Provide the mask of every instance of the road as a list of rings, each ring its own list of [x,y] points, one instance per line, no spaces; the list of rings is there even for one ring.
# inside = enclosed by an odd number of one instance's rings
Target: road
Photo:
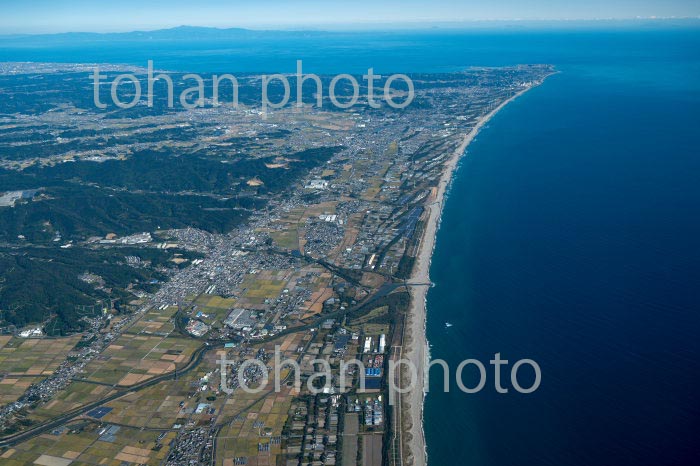
[[[155,385],[161,382],[185,375],[199,365],[207,351],[223,347],[226,342],[219,341],[215,342],[207,342],[195,350],[186,366],[173,372],[164,374],[126,388],[118,386],[116,392],[96,401],[75,409],[27,430],[0,438],[0,448],[13,446],[61,426],[69,421],[105,404],[115,400],[125,395],[136,392]],[[316,327],[324,320],[341,317],[350,312],[356,311],[369,305],[404,285],[400,283],[385,283],[375,293],[353,308],[335,311],[324,315],[308,324],[287,329],[267,338],[255,341],[255,343],[263,343],[275,340],[286,335],[303,331]]]

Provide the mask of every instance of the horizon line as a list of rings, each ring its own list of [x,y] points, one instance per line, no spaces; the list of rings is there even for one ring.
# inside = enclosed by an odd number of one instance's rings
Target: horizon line
[[[118,29],[105,31],[83,30],[74,30],[43,32],[6,32],[0,31],[0,36],[33,36],[75,34],[114,34],[147,33],[176,30],[186,28],[225,31],[235,30],[261,32],[350,32],[358,30],[375,30],[379,27],[388,27],[395,30],[406,28],[414,30],[429,30],[442,27],[456,29],[470,25],[492,23],[505,25],[509,23],[521,25],[534,24],[597,23],[649,21],[663,22],[680,21],[700,21],[700,16],[676,16],[660,17],[654,16],[642,17],[577,18],[534,19],[514,18],[452,20],[430,20],[426,21],[416,20],[392,21],[378,20],[374,21],[321,23],[275,24],[216,26],[188,24],[138,29]]]

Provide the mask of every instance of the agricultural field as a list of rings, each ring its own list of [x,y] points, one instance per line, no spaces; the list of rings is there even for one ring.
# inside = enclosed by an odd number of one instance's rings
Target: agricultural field
[[[189,373],[181,379],[165,381],[157,385],[134,393],[130,393],[104,406],[112,410],[101,419],[105,422],[111,422],[141,428],[170,428],[176,424],[207,422],[212,418],[212,414],[218,414],[226,398],[217,396],[220,383],[219,378],[213,374],[215,369],[213,364],[206,365],[202,363],[202,368]],[[213,409],[214,413],[209,412]]]
[[[316,277],[314,279],[312,283],[313,291],[309,300],[304,303],[305,311],[301,319],[308,319],[322,312],[324,302],[328,299],[334,296],[333,289],[329,286],[332,279],[332,274],[329,272],[324,270]]]
[[[254,274],[247,274],[244,278],[241,288],[243,290],[241,294],[241,299],[239,303],[242,307],[248,307],[255,308],[254,305],[263,305],[266,299],[276,299],[281,294],[286,282],[288,271],[273,271],[264,271]]]
[[[64,338],[25,339],[8,336],[0,336],[0,373],[11,375],[38,376],[48,376],[65,360],[68,354],[75,346],[80,339],[80,334]]]
[[[304,212],[303,219],[310,218],[318,218],[318,216],[323,214],[330,215],[336,213],[337,201],[330,201],[317,204],[309,205]]]
[[[181,337],[159,336],[125,333],[117,339],[97,358],[87,365],[84,379],[99,383],[112,385],[129,386],[146,380],[155,376],[174,371],[176,367],[180,367],[186,364],[194,350],[201,345],[198,341]]]
[[[142,431],[138,429],[107,425],[100,427],[96,424],[80,422],[70,424],[51,433],[40,436],[9,449],[0,456],[0,462],[5,466],[17,466],[29,464],[48,466],[86,465],[117,466],[129,464],[160,465],[167,455],[167,445],[176,436],[175,432]]]
[[[302,222],[305,210],[305,207],[297,207],[284,214],[279,222],[275,224],[277,229],[271,229],[269,233],[275,243],[278,247],[290,250],[295,250],[300,248],[299,239],[299,223]]]
[[[8,336],[0,336],[0,405],[2,405],[16,401],[26,390],[31,384],[36,383],[51,375],[54,371],[66,358],[68,354],[80,339],[80,334],[71,337],[50,339],[25,339]]]
[[[170,322],[177,311],[177,306],[169,306],[163,309],[152,308],[140,319],[134,323],[128,328],[127,333],[136,334],[142,333],[149,334],[156,334],[165,335],[171,333],[174,329],[174,325]]]
[[[278,464],[277,459],[282,453],[282,433],[292,401],[299,393],[299,389],[290,383],[283,383],[279,392],[274,392],[274,358],[267,363],[272,369],[267,389],[259,393],[247,393],[239,389],[226,401],[225,416],[220,419],[218,424],[222,426],[217,439],[217,454],[216,463],[231,466],[235,465],[234,458],[246,458],[246,465],[271,465]],[[272,355],[278,345],[281,353],[280,359],[297,359],[299,354],[297,349],[308,342],[308,337],[300,333],[288,335],[282,339],[266,343],[263,347],[268,354]],[[288,369],[284,368],[279,372],[283,381],[289,373]]]
[[[277,246],[284,249],[293,250],[299,250],[299,233],[298,228],[294,225],[286,225],[283,230],[274,230],[270,232],[270,235]]]
[[[233,308],[237,306],[237,300],[233,298],[226,298],[216,295],[206,294],[202,294],[194,301],[196,311],[192,317],[196,317],[212,327],[217,328],[223,327],[223,322]]]
[[[36,376],[38,377],[25,376],[19,377],[15,376],[6,376],[0,380],[0,406],[14,402],[20,398],[31,384],[36,383],[45,378],[44,376]]]
[[[73,381],[67,388],[59,392],[53,399],[31,411],[31,420],[39,422],[46,421],[60,415],[84,405],[101,399],[113,392],[111,387],[84,382],[77,381]]]
[[[247,465],[253,466],[277,464],[277,456],[282,454],[281,445],[281,436],[293,398],[289,387],[283,387],[281,393],[272,393],[245,412],[238,415],[228,424],[223,427],[217,440],[217,463],[226,466],[233,466],[235,457],[247,457]]]

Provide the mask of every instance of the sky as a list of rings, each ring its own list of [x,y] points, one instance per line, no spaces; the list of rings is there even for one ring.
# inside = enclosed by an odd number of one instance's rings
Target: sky
[[[640,17],[700,17],[700,0],[401,0],[356,0],[350,1],[318,0],[123,0],[112,2],[93,0],[0,0],[0,34],[71,32],[107,32],[160,29],[184,25],[220,27],[271,28],[336,27],[388,23],[417,25],[448,21],[453,22],[484,20],[626,19]]]

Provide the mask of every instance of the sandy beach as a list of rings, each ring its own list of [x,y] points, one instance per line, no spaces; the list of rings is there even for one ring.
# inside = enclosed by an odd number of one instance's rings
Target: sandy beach
[[[427,462],[427,454],[423,426],[424,378],[429,356],[426,335],[426,296],[428,288],[425,284],[430,282],[429,272],[437,231],[439,227],[444,197],[455,169],[468,146],[476,136],[481,128],[499,111],[508,104],[535,86],[533,85],[522,90],[479,119],[477,123],[464,138],[447,163],[438,186],[435,200],[427,206],[427,221],[412,276],[408,283],[416,285],[410,287],[411,295],[411,305],[404,337],[404,357],[412,362],[418,373],[418,383],[414,389],[403,395],[401,401],[403,440],[402,452],[403,466],[425,466]]]

